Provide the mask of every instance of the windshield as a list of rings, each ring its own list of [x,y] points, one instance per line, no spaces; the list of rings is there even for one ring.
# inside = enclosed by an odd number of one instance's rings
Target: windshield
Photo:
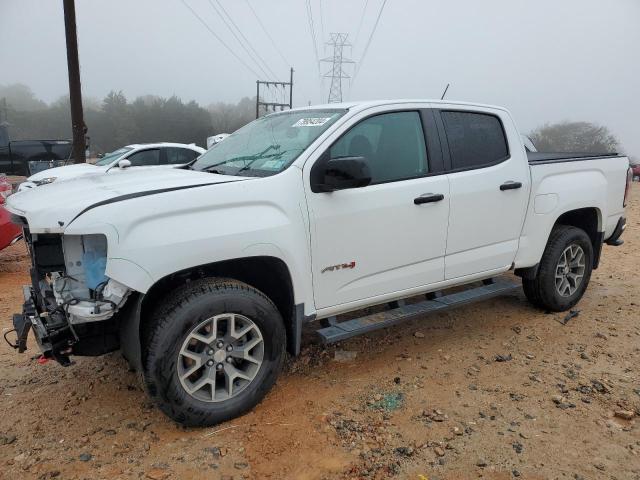
[[[345,113],[345,109],[328,109],[324,110],[310,109],[312,110],[283,112],[262,117],[248,124],[214,146],[200,157],[191,165],[191,169],[231,175],[252,176],[262,177],[277,174],[285,169],[317,138]]]
[[[95,162],[95,165],[102,166],[110,165],[114,161],[121,156],[128,152],[133,148],[125,147],[117,150],[113,152],[105,154],[105,156]]]

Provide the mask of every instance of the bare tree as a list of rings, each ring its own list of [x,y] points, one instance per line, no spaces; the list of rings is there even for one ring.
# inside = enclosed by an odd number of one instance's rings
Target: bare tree
[[[208,110],[211,116],[212,125],[213,129],[212,134],[231,133],[255,119],[255,98],[249,98],[245,97],[235,104],[219,102],[209,105]]]
[[[529,135],[540,152],[615,152],[620,148],[620,144],[617,138],[611,133],[607,127],[587,122],[563,122],[554,124],[546,124],[532,131]]]

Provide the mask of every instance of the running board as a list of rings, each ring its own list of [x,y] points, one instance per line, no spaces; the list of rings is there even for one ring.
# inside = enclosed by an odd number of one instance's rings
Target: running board
[[[338,323],[333,319],[331,326],[316,330],[323,343],[334,343],[358,335],[394,325],[432,312],[441,311],[495,297],[513,293],[521,289],[521,284],[505,280],[496,280],[492,283],[486,283],[482,286],[451,294],[440,296],[431,295],[429,300],[402,306],[381,312]]]

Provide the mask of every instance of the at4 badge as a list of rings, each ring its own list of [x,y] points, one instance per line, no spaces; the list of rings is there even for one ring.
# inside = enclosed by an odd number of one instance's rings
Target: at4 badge
[[[320,273],[324,273],[328,271],[333,271],[347,269],[351,269],[355,268],[356,264],[355,260],[350,262],[351,263],[344,263],[336,265],[328,266],[322,269]]]

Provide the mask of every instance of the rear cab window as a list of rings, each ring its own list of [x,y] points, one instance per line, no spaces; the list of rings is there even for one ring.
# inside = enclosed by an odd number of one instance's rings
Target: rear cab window
[[[500,163],[506,160],[510,157],[506,135],[501,120],[494,114],[466,111],[444,110],[440,112],[444,127],[446,141],[448,145],[451,159],[451,170],[463,170],[486,167]]]

